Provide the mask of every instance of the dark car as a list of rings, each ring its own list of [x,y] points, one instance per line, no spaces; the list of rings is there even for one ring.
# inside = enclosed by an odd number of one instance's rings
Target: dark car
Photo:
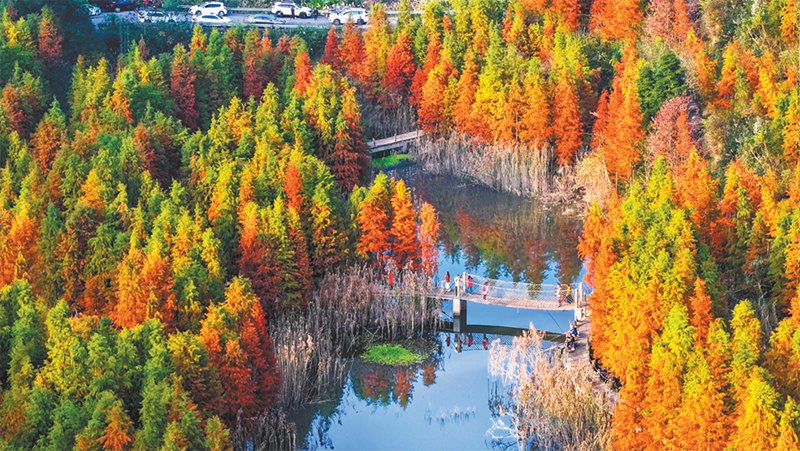
[[[96,6],[100,8],[105,11],[113,11],[117,12],[124,11],[133,11],[139,6],[137,1],[133,0],[99,0],[94,2]]]

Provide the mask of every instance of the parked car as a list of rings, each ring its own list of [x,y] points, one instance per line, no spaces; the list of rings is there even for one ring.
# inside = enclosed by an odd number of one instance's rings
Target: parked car
[[[174,13],[157,10],[140,10],[139,18],[139,22],[144,23],[162,23],[175,22],[177,21],[177,17]]]
[[[368,23],[369,19],[369,13],[365,9],[359,8],[352,8],[336,12],[333,12],[328,16],[329,22],[335,25],[340,25],[349,22],[353,22],[359,25],[364,25]]]
[[[277,2],[272,5],[271,12],[278,17],[293,17],[308,18],[313,15],[313,10],[307,7],[303,7],[291,2]]]
[[[101,9],[94,5],[90,4],[86,3],[88,4],[82,4],[81,7],[83,11],[90,16],[97,16],[101,14]]]
[[[190,15],[194,16],[213,15],[220,17],[227,15],[227,10],[223,2],[207,2],[202,4],[192,6],[189,10]]]
[[[231,19],[226,17],[217,15],[209,14],[205,14],[201,15],[197,15],[193,16],[194,22],[203,26],[218,27],[228,27],[231,23]]]
[[[136,9],[139,5],[133,0],[96,0],[94,4],[102,10],[118,12],[123,11],[132,11]]]
[[[279,18],[272,14],[257,14],[249,16],[245,19],[245,22],[257,25],[284,24],[286,21]]]

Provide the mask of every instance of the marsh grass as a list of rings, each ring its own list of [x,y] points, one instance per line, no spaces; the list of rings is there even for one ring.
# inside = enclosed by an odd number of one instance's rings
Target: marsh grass
[[[436,304],[424,298],[430,282],[427,278],[406,274],[397,279],[403,281],[388,291],[382,277],[370,268],[361,267],[329,274],[321,281],[307,312],[279,317],[271,323],[271,331],[283,382],[277,407],[288,409],[330,397],[332,389],[340,387],[346,375],[349,362],[348,358],[359,354],[366,344],[378,341],[388,342],[421,337],[430,332],[437,326]]]
[[[459,176],[491,188],[523,196],[539,196],[550,193],[554,185],[555,168],[553,162],[552,153],[550,147],[538,148],[520,145],[494,144],[481,144],[463,135],[454,133],[446,137],[424,138],[412,150],[412,158],[422,165],[425,170],[432,173]]]
[[[499,393],[494,397],[505,399],[494,403],[502,414],[511,415],[510,425],[498,420],[489,432],[495,437],[510,435],[516,439],[522,449],[540,449],[579,450],[610,449],[610,431],[611,415],[616,399],[614,392],[592,369],[588,360],[576,362],[568,366],[559,350],[552,352],[542,351],[540,334],[531,332],[514,339],[511,346],[493,344],[490,354],[489,370],[492,375],[499,378],[503,386],[508,389],[507,394]]]
[[[297,449],[296,425],[288,420],[285,413],[274,410],[270,410],[259,416],[256,421],[257,428],[245,427],[240,420],[231,437],[237,451],[288,450]]]
[[[362,98],[362,119],[365,129],[365,136],[369,139],[379,139],[416,130],[418,128],[416,110],[410,106],[406,102],[402,102],[394,108],[386,108],[373,101]]]
[[[247,444],[247,449],[295,449],[297,445],[296,427],[285,415],[302,405],[334,399],[343,384],[352,361],[370,342],[404,340],[408,343],[414,343],[438,326],[438,303],[427,300],[422,293],[427,293],[430,280],[410,273],[399,275],[393,290],[388,290],[380,273],[369,267],[356,267],[327,274],[320,282],[307,311],[288,313],[271,321],[270,328],[282,381],[278,400],[272,410],[257,418],[255,430],[240,428],[236,430],[236,444]],[[423,352],[412,345],[413,352]]]

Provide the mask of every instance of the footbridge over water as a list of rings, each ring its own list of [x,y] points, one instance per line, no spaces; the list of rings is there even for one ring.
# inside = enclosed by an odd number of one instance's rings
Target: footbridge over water
[[[440,330],[460,334],[489,334],[505,336],[519,336],[525,329],[520,328],[475,324],[469,324],[467,307],[470,302],[522,309],[553,311],[565,310],[574,312],[574,321],[579,331],[575,352],[569,354],[568,361],[575,361],[588,358],[588,336],[589,322],[587,308],[588,291],[583,283],[569,284],[539,284],[519,282],[513,282],[491,279],[472,274],[461,273],[456,283],[455,278],[451,280],[451,284],[432,288],[427,294],[428,298],[453,300],[453,312],[452,321],[445,322]],[[562,332],[540,331],[544,340],[563,343],[566,335]],[[472,288],[468,282],[469,278],[473,280]]]
[[[399,134],[393,136],[380,139],[374,139],[367,142],[368,147],[370,151],[371,156],[375,157],[387,155],[393,151],[399,150],[403,152],[407,151],[409,145],[424,136],[424,132],[420,130]]]
[[[576,318],[583,315],[587,306],[587,289],[583,283],[567,284],[540,284],[520,282],[513,282],[487,278],[469,273],[458,274],[458,284],[453,277],[450,284],[441,283],[431,289],[426,295],[431,298],[454,300],[454,313],[461,308],[466,308],[466,301],[471,302],[523,309],[544,310],[576,310]],[[470,277],[473,283],[471,288],[468,282]],[[486,289],[484,295],[484,285]]]

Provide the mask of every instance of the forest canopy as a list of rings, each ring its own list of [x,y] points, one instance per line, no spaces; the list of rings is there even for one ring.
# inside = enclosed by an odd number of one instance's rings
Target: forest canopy
[[[434,208],[417,200],[402,180],[372,174],[366,140],[401,126],[421,129],[469,171],[492,170],[492,163],[550,173],[591,199],[578,248],[589,270],[592,354],[621,387],[612,430],[614,448],[797,449],[800,420],[800,65],[798,1],[656,0],[456,0],[415,5],[403,0],[391,19],[382,3],[374,6],[365,32],[350,24],[327,32],[324,48],[299,37],[236,27],[221,32],[176,27],[163,31],[177,42],[134,36],[122,39],[94,29],[71,1],[0,0],[0,447],[230,449],[232,428],[274,406],[282,380],[270,336],[271,319],[288,312],[303,312],[313,306],[315,286],[328,271],[358,264],[435,274],[438,225]]]

